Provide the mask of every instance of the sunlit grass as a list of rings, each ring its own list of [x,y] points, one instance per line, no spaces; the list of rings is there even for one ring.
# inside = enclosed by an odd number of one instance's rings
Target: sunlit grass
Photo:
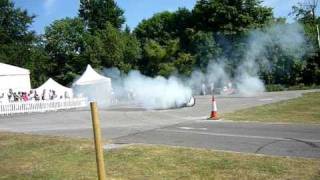
[[[309,93],[305,94],[301,97],[294,99],[266,105],[255,107],[237,111],[233,113],[224,114],[222,118],[230,120],[250,121],[273,122],[279,122],[302,123],[320,123],[320,92],[315,93]]]
[[[320,160],[316,159],[289,158],[281,157],[273,157],[221,152],[200,149],[180,148],[164,146],[146,146],[138,145],[105,152],[105,156],[106,174],[109,179],[260,179],[264,180],[275,179],[320,179]],[[0,179],[20,179],[18,180],[30,179],[97,179],[96,172],[96,167],[93,143],[89,140],[70,139],[66,138],[7,133],[0,133]]]

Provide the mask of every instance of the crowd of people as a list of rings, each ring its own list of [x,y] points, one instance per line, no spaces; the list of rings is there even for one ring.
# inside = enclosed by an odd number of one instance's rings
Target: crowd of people
[[[65,99],[69,99],[70,97],[70,96],[66,90],[64,93],[64,95],[57,95],[56,91],[51,89],[47,91],[48,90],[44,89],[43,90],[40,95],[36,90],[30,90],[29,92],[25,92],[21,91],[15,92],[11,89],[9,89],[7,93],[3,92],[0,94],[0,103],[13,102],[22,102],[33,101],[50,100]]]

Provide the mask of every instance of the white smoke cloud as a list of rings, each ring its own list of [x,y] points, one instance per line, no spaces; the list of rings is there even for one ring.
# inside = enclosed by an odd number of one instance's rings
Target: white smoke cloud
[[[198,70],[195,70],[192,74],[188,84],[193,90],[193,94],[201,94],[203,84],[206,84],[206,89],[212,89],[211,86],[217,87],[223,90],[224,89],[230,88],[230,82],[233,82],[233,87],[236,87],[238,93],[242,95],[249,96],[265,91],[264,82],[258,77],[262,67],[271,71],[273,64],[268,57],[272,56],[279,56],[276,53],[269,50],[275,50],[289,56],[289,57],[298,59],[305,55],[310,48],[306,41],[303,28],[300,24],[295,23],[293,24],[277,24],[261,29],[252,30],[244,41],[246,42],[243,54],[235,54],[229,57],[243,57],[240,59],[229,59],[222,57],[210,61],[205,73]],[[235,74],[231,75],[229,67],[225,64],[228,62],[238,62],[238,64],[233,70]],[[240,52],[232,52],[236,53]]]
[[[219,59],[214,61],[210,61],[208,66],[207,69],[205,76],[206,76],[206,80],[208,84],[212,84],[220,86],[224,82],[228,82],[230,81],[230,77],[228,73],[226,71],[226,67],[225,63],[226,59],[222,58]]]
[[[110,69],[105,69],[104,72],[107,75],[114,78],[114,88],[116,96],[119,99],[130,101],[132,101],[142,107],[148,109],[166,109],[174,107],[180,107],[189,101],[192,96],[192,92],[190,88],[184,85],[181,80],[173,76],[172,76],[167,79],[161,76],[153,78],[143,75],[138,71],[130,71],[127,75],[121,76],[118,70],[114,68]]]
[[[253,96],[257,94],[265,91],[264,83],[256,76],[249,75],[248,73],[243,73],[237,80],[236,86],[237,86],[238,93],[244,96]]]
[[[267,67],[272,67],[273,63],[267,58],[271,55],[268,53],[275,53],[273,52],[269,52],[270,46],[273,50],[276,48],[283,53],[288,55],[292,58],[301,58],[308,50],[309,46],[307,46],[306,38],[304,35],[304,31],[302,26],[297,23],[292,24],[279,24],[271,26],[267,28],[255,30],[251,32],[248,38],[247,43],[247,49],[242,64],[238,67],[236,76],[235,81],[240,94],[247,95],[253,95],[260,92],[264,92],[264,85],[263,81],[259,77],[260,67],[264,66]],[[277,56],[277,53],[272,55]]]
[[[233,75],[229,74],[228,67],[226,64],[229,60],[223,57],[210,61],[206,71],[194,70],[190,77],[178,78],[179,76],[173,76],[166,78],[159,76],[153,78],[146,76],[135,70],[125,74],[121,74],[119,70],[114,68],[104,70],[105,75],[112,78],[112,84],[114,92],[114,96],[120,101],[132,102],[141,106],[147,109],[164,109],[182,106],[189,101],[193,94],[200,94],[203,89],[203,84],[206,84],[208,89],[218,88],[223,89],[231,86],[229,82],[233,82],[233,87],[236,88],[238,93],[245,96],[251,96],[264,91],[265,89],[263,81],[259,78],[260,66],[272,67],[272,62],[267,58],[270,57],[269,51],[275,47],[294,58],[302,57],[308,49],[306,45],[303,29],[299,24],[284,24],[282,25],[274,25],[267,28],[255,30],[251,31],[246,41],[246,48],[243,55],[234,57],[244,57],[241,59],[231,60],[239,62],[236,68]]]
[[[206,78],[204,73],[203,72],[199,70],[194,70],[196,71],[193,71],[190,77],[191,78],[187,78],[186,77],[185,82],[188,84],[186,85],[192,89],[192,93],[196,95],[199,95],[201,92],[202,83],[204,82]]]

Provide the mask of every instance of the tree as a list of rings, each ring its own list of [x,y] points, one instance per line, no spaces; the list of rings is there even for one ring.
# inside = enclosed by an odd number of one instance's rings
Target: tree
[[[83,54],[83,58],[88,60],[94,67],[99,68],[105,67],[107,68],[116,67],[125,72],[127,72],[131,69],[136,67],[138,60],[141,56],[141,51],[139,41],[133,35],[128,32],[121,32],[117,29],[113,27],[110,23],[107,23],[104,29],[99,30],[92,34],[88,35],[85,41],[85,51]]]
[[[46,81],[53,75],[55,64],[55,62],[51,60],[50,56],[48,54],[45,50],[45,44],[43,41],[43,37],[39,36],[38,35],[36,43],[31,47],[30,52],[29,60],[26,64],[25,67],[29,69],[31,74],[31,83],[33,87],[37,87],[44,83]]]
[[[173,63],[160,63],[158,66],[159,70],[157,74],[162,76],[164,77],[168,77],[173,74],[173,73],[177,71],[176,67],[175,69],[175,64]]]
[[[179,53],[177,58],[174,62],[174,64],[179,73],[186,76],[190,76],[192,73],[195,66],[195,61],[196,63],[195,57],[193,56],[189,53]]]
[[[119,8],[114,0],[80,0],[80,2],[79,17],[83,19],[85,22],[88,28],[92,31],[104,29],[107,22],[108,22],[118,29],[120,29],[125,21],[124,14],[123,16],[124,12],[121,8]]]
[[[163,11],[165,12],[158,13],[149,19],[145,20],[142,20],[135,29],[134,32],[137,37],[141,42],[142,43],[146,43],[148,39],[152,39],[152,40],[156,41],[162,45],[166,44],[167,41],[173,38],[173,31],[172,29],[174,28],[175,24],[173,24],[173,13],[167,11]]]
[[[318,16],[317,17],[317,13],[319,2],[318,0],[303,0],[305,1],[299,3],[295,6],[293,6],[291,15],[294,15],[297,21],[304,25],[304,29],[309,41],[310,41],[312,45],[313,43],[314,51],[309,53],[305,58],[307,62],[307,63],[303,71],[303,81],[307,84],[320,83],[320,48],[319,25],[320,20]]]
[[[193,10],[194,21],[196,24],[197,29],[201,30],[206,31],[218,32],[226,35],[230,34],[230,35],[242,33],[254,28],[263,26],[266,22],[272,19],[273,17],[272,9],[265,7],[261,5],[261,1],[257,0],[232,0],[234,1],[226,0],[198,0]]]
[[[122,36],[125,44],[124,47],[123,56],[124,60],[123,60],[125,64],[129,65],[131,66],[126,66],[129,68],[121,68],[126,72],[130,72],[128,71],[132,69],[130,68],[137,69],[138,67],[138,61],[141,57],[141,51],[140,44],[136,37],[132,34],[127,31],[125,31]]]
[[[101,54],[101,65],[108,68],[113,67],[119,67],[123,61],[124,55],[123,57],[123,53],[125,46],[122,36],[122,35],[117,29],[113,27],[111,23],[108,22],[105,26],[105,28],[96,32],[95,36],[97,36],[100,41],[103,48],[103,50]]]
[[[185,8],[181,8],[174,12],[170,12],[166,11],[156,14],[150,18],[142,21],[134,31],[141,44],[149,44],[143,48],[143,52],[142,65],[152,64],[152,68],[147,70],[150,75],[154,75],[160,72],[160,65],[165,69],[162,74],[166,74],[173,69],[172,64],[180,72],[184,74],[188,74],[190,67],[182,66],[181,61],[190,63],[200,69],[205,70],[210,60],[214,60],[218,56],[222,54],[227,55],[227,59],[232,59],[228,57],[239,45],[240,40],[253,28],[262,27],[268,22],[274,19],[272,13],[272,9],[262,6],[260,1],[256,0],[237,0],[233,1],[225,0],[198,0],[192,12]],[[160,57],[150,57],[148,51],[159,49],[160,46],[165,52],[163,57],[161,57],[162,53],[156,54]],[[225,62],[231,71],[236,66],[236,62]],[[158,46],[149,46],[151,41],[155,41]],[[174,45],[173,41],[176,41],[176,48],[171,49],[170,46]],[[229,46],[225,46],[225,42],[229,42]],[[175,49],[173,54],[170,50]]]
[[[49,27],[46,27],[44,36],[45,40],[45,48],[54,63],[54,69],[51,75],[57,79],[60,83],[67,84],[71,82],[76,77],[77,73],[81,72],[83,67],[85,63],[80,57],[80,56],[84,50],[84,38],[86,33],[84,25],[80,18],[66,18],[65,19],[59,20],[54,21]]]
[[[196,66],[201,69],[204,70],[206,69],[210,60],[214,60],[220,53],[220,49],[216,43],[213,37],[213,34],[209,32],[208,33],[201,31],[199,31],[192,36],[190,45],[191,47],[191,52],[195,55],[196,59]]]
[[[300,2],[296,5],[292,7],[293,12],[292,10],[291,14],[294,15],[297,20],[305,22],[313,22],[313,23],[317,20],[316,13],[318,8],[319,0],[305,0],[302,2]]]
[[[159,72],[159,64],[163,62],[163,61],[166,56],[166,50],[160,44],[153,40],[147,40],[144,46],[143,47],[143,57],[139,63],[141,69],[140,70],[144,73],[148,75],[154,76],[155,75]]]
[[[159,13],[154,14],[151,18],[143,20],[138,25],[134,30],[134,32],[139,40],[143,43],[148,39],[152,39],[156,41],[161,45],[165,45],[168,40],[175,39],[183,37],[185,29],[192,26],[192,13],[188,9],[184,8],[179,8],[177,11],[173,12],[166,11]]]
[[[1,0],[0,3],[0,59],[2,62],[24,67],[28,61],[30,56],[30,49],[36,39],[34,32],[29,30],[29,27],[33,21],[34,16],[29,15],[27,11],[19,8],[14,8],[14,3],[9,0]]]

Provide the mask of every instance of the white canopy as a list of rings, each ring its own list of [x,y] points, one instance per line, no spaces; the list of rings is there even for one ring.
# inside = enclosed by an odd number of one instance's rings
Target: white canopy
[[[51,78],[49,78],[46,82],[36,89],[35,89],[40,96],[45,88],[46,92],[47,96],[48,95],[50,90],[54,90],[59,99],[61,95],[64,98],[66,94],[64,93],[67,92],[68,97],[72,97],[73,96],[73,92],[71,88],[68,88],[58,83]]]
[[[88,65],[85,71],[82,75],[73,85],[73,89],[76,96],[80,96],[87,97],[89,101],[96,101],[100,104],[103,105],[107,105],[110,103],[112,90],[111,81],[111,79],[107,77],[103,76],[99,74],[89,65]]]
[[[111,79],[101,75],[96,72],[91,66],[92,65],[88,65],[85,71],[82,75],[73,85],[81,85],[92,84],[96,83],[100,81],[109,81],[111,84]]]
[[[31,89],[30,78],[30,71],[27,69],[26,69],[11,65],[2,63],[0,63],[0,89],[1,91],[5,91],[9,89],[11,89],[14,91],[28,91]]]
[[[15,66],[7,64],[1,63],[0,64],[0,76],[17,75],[29,75],[30,73],[31,72],[27,69],[22,68]]]

